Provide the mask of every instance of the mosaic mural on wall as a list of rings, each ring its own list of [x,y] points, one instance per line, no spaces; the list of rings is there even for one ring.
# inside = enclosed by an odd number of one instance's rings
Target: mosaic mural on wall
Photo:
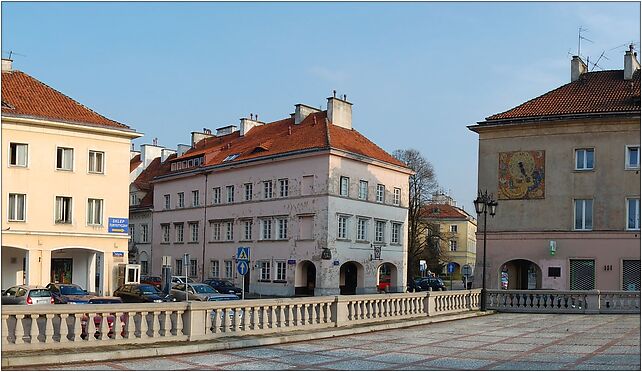
[[[498,198],[503,200],[518,199],[545,199],[545,150],[538,150],[536,151],[525,151],[499,152],[499,175]]]

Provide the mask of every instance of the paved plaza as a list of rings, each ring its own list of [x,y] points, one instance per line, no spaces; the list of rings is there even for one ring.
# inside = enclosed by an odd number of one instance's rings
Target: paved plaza
[[[640,370],[640,315],[563,315],[541,314],[495,314],[495,315],[407,328],[304,342],[204,353],[107,362],[39,367],[39,370],[244,370],[488,370]]]

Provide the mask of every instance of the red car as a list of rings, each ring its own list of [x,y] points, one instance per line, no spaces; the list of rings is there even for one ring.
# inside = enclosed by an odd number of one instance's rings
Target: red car
[[[147,284],[152,285],[159,289],[161,289],[161,281],[162,281],[161,277],[157,276],[141,276],[140,283],[143,284]]]
[[[88,304],[105,304],[122,303],[121,299],[117,297],[95,297],[89,300]],[[94,336],[97,340],[101,335],[101,329],[102,315],[95,315],[93,318],[95,330]],[[87,327],[87,323],[89,319],[89,314],[85,314],[81,319],[81,339],[87,339],[88,335]],[[115,313],[112,313],[107,316],[108,332],[108,338],[114,338],[114,333],[113,329],[115,317]],[[124,338],[126,322],[128,318],[127,314],[121,314],[120,321],[122,327],[121,336]]]

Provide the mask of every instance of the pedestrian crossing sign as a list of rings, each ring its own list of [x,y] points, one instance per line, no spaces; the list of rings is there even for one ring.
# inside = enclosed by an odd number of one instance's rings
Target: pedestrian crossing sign
[[[249,261],[250,253],[250,247],[238,247],[237,251],[236,260],[239,261]]]

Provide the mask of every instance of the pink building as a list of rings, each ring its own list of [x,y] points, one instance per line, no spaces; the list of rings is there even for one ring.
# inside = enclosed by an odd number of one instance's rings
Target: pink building
[[[214,135],[208,130],[192,134],[192,147],[170,162],[170,171],[154,179],[154,196],[152,273],[161,273],[162,256],[171,256],[174,274],[184,274],[183,253],[189,253],[188,275],[194,279],[228,278],[240,286],[242,278],[237,275],[235,257],[238,247],[250,247],[250,273],[244,277],[250,292],[272,295],[362,293],[371,293],[382,287],[394,292],[405,289],[408,180],[411,170],[352,128],[352,103],[332,97],[325,112],[299,103],[289,118],[269,123],[260,122],[254,117],[240,119],[240,128],[230,126],[219,128]]]
[[[625,54],[623,70],[589,72],[583,61],[575,56],[571,62],[571,82],[505,112],[494,115],[468,128],[479,134],[479,188],[495,194],[499,203],[495,218],[488,217],[487,260],[487,288],[583,290],[599,289],[640,291],[640,65],[631,49]],[[479,222],[476,282],[480,285],[483,251],[483,222]]]

